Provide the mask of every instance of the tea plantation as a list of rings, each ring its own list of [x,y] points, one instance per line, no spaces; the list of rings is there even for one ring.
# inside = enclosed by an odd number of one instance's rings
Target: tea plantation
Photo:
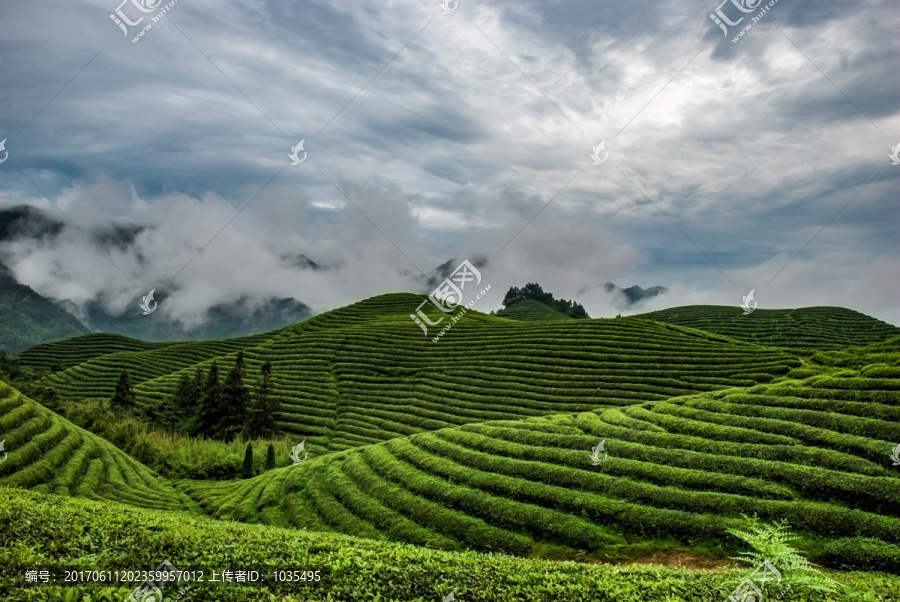
[[[739,340],[791,349],[800,352],[837,349],[853,345],[864,345],[900,335],[900,328],[855,311],[839,307],[813,307],[794,309],[757,309],[745,316],[739,307],[695,305],[674,308],[642,314],[639,318],[657,320],[726,335]]]
[[[131,375],[140,408],[156,407],[172,393],[183,375],[216,363],[226,373],[241,349],[249,380],[270,361],[280,430],[295,443],[305,439],[308,460],[238,480],[165,480],[106,441],[0,382],[0,436],[8,456],[0,465],[0,600],[125,600],[132,588],[29,588],[13,582],[10,575],[38,562],[154,567],[165,559],[178,566],[270,564],[324,567],[328,585],[263,594],[250,588],[190,589],[185,600],[442,600],[452,589],[460,602],[504,600],[572,601],[623,600],[666,602],[724,600],[752,567],[733,559],[748,546],[731,532],[751,520],[785,521],[797,538],[792,544],[836,581],[829,593],[798,585],[789,600],[900,600],[900,462],[891,457],[900,441],[900,339],[896,328],[847,309],[817,308],[742,315],[731,308],[682,308],[617,319],[574,320],[526,303],[517,313],[492,316],[470,311],[436,342],[437,326],[426,335],[409,317],[424,297],[400,293],[374,297],[271,333],[221,341],[149,344],[122,337],[91,335],[29,349],[19,361],[37,367],[60,363],[66,368],[43,379],[66,400],[109,398],[123,369]],[[685,564],[689,568],[660,568],[652,563]]]
[[[671,538],[685,544],[722,542],[726,529],[738,526],[745,514],[768,520],[785,519],[808,539],[811,552],[825,562],[841,548],[850,554],[856,537],[877,540],[885,558],[865,568],[900,571],[900,471],[892,465],[891,450],[900,440],[900,380],[844,375],[690,395],[627,407],[522,420],[488,421],[425,433],[310,460],[300,466],[275,470],[248,481],[213,484],[188,481],[183,486],[211,515],[319,530],[330,530],[451,550],[465,548],[532,556],[549,543],[602,555],[637,541]],[[603,439],[608,457],[597,466],[592,463],[589,451]]]
[[[788,352],[748,345],[705,333],[686,332],[649,320],[585,320],[521,321],[470,312],[435,344],[408,317],[424,298],[407,293],[379,296],[311,318],[297,326],[274,333],[255,346],[242,346],[248,374],[256,374],[264,361],[272,361],[274,393],[282,400],[279,427],[305,441],[314,453],[337,451],[437,429],[490,420],[503,420],[623,406],[731,386],[749,386],[770,380],[800,365],[800,360]],[[215,355],[214,343],[183,344],[147,351],[106,354],[47,378],[64,398],[109,397],[123,368],[130,371],[140,406],[157,405],[175,390],[183,370],[208,369],[213,358],[227,370],[234,359]],[[222,341],[219,346],[236,345],[234,341]]]
[[[171,486],[160,481],[155,474],[106,441],[72,424],[35,402],[25,397],[4,383],[0,382],[0,431],[3,435],[8,456],[0,465],[0,485],[30,488],[42,492],[110,500],[141,507],[164,510],[185,510],[184,496],[180,496]]]

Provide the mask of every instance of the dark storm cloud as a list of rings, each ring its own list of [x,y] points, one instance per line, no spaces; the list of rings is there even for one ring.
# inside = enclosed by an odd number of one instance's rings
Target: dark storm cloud
[[[30,3],[0,0],[0,139],[6,138],[11,160],[1,166],[0,206],[31,204],[99,239],[102,255],[71,225],[54,242],[6,244],[2,261],[39,292],[80,302],[98,298],[122,310],[138,295],[173,279],[170,301],[186,324],[210,306],[229,298],[292,296],[321,310],[386,290],[411,289],[420,270],[427,273],[448,258],[487,254],[486,274],[497,288],[537,280],[566,298],[586,289],[585,305],[593,314],[612,310],[602,283],[670,287],[655,303],[734,302],[753,287],[772,303],[848,305],[900,322],[895,291],[885,284],[896,279],[897,170],[886,156],[900,140],[900,80],[896,79],[900,12],[890,2],[780,2],[735,45],[709,18],[718,2],[568,2],[460,3],[456,12],[443,17],[436,2],[222,2],[182,0],[134,45],[108,18],[119,2],[103,0]],[[282,258],[302,254],[335,270],[300,271]],[[590,148],[606,138],[611,159],[592,166]],[[292,167],[287,153],[303,138],[308,160]]]

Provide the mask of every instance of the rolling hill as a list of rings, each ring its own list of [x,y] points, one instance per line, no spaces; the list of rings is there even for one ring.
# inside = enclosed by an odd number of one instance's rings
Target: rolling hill
[[[800,365],[800,361],[785,351],[744,344],[706,333],[685,332],[650,320],[589,320],[523,321],[470,312],[435,344],[408,317],[424,298],[410,293],[377,296],[318,316],[263,338],[173,345],[150,350],[104,354],[50,376],[47,380],[65,399],[110,397],[121,370],[129,369],[140,406],[158,404],[174,391],[182,371],[208,366],[215,358],[225,370],[234,359],[222,355],[243,349],[248,375],[254,379],[263,361],[272,361],[275,392],[282,400],[279,425],[285,432],[308,441],[310,451],[319,454],[468,423],[590,411],[600,407],[617,407],[734,386],[748,386],[768,381]],[[73,355],[80,341],[90,347],[97,339],[71,340]],[[36,348],[29,358],[39,357]]]
[[[660,321],[721,334],[738,340],[764,345],[780,347],[806,353],[872,343],[900,334],[900,328],[855,311],[839,307],[813,307],[794,309],[758,309],[745,316],[739,307],[698,305],[673,308],[641,314],[640,318]]]
[[[110,500],[134,506],[164,510],[187,510],[183,500],[171,486],[159,480],[155,474],[103,439],[78,427],[23,395],[5,383],[0,382],[0,431],[3,435],[7,457],[0,465],[0,486],[29,488],[42,492]]]
[[[197,558],[312,564],[328,567],[334,600],[353,599],[362,591],[388,599],[441,598],[453,587],[468,600],[705,600],[727,595],[740,579],[729,558],[745,548],[727,529],[746,528],[748,516],[788,522],[803,556],[829,569],[884,572],[834,573],[841,581],[890,601],[900,573],[900,469],[892,463],[891,451],[900,441],[900,339],[889,326],[848,310],[821,308],[828,332],[798,309],[766,317],[748,333],[735,321],[717,333],[699,329],[698,312],[680,307],[669,323],[643,316],[598,320],[552,319],[538,306],[514,318],[470,312],[435,343],[409,317],[424,297],[401,293],[373,297],[265,335],[218,341],[151,344],[118,336],[90,335],[36,347],[21,354],[24,365],[66,367],[44,379],[67,399],[108,397],[121,370],[130,371],[141,406],[157,404],[172,392],[182,373],[217,362],[227,371],[238,349],[243,351],[250,385],[263,361],[272,361],[275,390],[280,399],[279,426],[296,441],[307,439],[306,461],[232,481],[165,480],[112,445],[0,383],[0,430],[10,457],[0,465],[0,535],[29,559],[69,561],[85,556],[102,563],[158,564],[164,557],[189,566]],[[590,562],[680,562],[712,571],[592,566]],[[254,594],[236,588],[219,598],[244,601]],[[9,553],[0,551],[0,566],[18,566]],[[377,579],[378,570],[397,572],[398,579]],[[793,600],[825,600],[798,590]],[[815,350],[806,346],[821,334],[826,344]],[[113,600],[128,592],[108,588]],[[116,537],[125,528],[135,536]]]
[[[573,318],[539,301],[532,299],[523,299],[496,313],[497,316],[520,320],[572,320]]]
[[[734,546],[725,530],[739,526],[747,514],[769,521],[785,519],[802,535],[811,558],[829,564],[866,542],[880,549],[881,559],[864,568],[900,571],[900,471],[892,465],[890,452],[900,439],[900,379],[866,376],[865,371],[843,371],[742,389],[728,389],[591,412],[462,425],[326,455],[237,483],[182,482],[181,486],[212,516],[316,530],[333,531],[448,550],[470,549],[525,555],[584,553],[610,558],[644,542],[675,540],[684,545]],[[602,440],[608,457],[595,466],[588,452]],[[900,360],[900,337],[891,340],[895,368]],[[871,350],[861,350],[862,363]]]

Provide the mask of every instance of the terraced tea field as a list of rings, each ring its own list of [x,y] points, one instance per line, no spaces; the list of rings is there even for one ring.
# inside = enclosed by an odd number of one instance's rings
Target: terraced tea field
[[[0,495],[36,520],[25,526],[18,518],[0,523],[0,535],[46,543],[49,531],[91,512],[94,533],[120,532],[127,524],[159,524],[123,541],[107,535],[80,534],[77,549],[108,563],[123,557],[147,564],[161,561],[143,549],[187,540],[202,528],[211,538],[171,554],[182,563],[214,548],[225,557],[272,558],[255,543],[286,536],[305,558],[318,558],[335,572],[334,590],[414,600],[469,574],[467,600],[515,599],[524,592],[536,600],[643,599],[703,600],[726,596],[735,586],[730,557],[747,548],[727,530],[746,527],[748,515],[767,521],[788,520],[803,555],[827,568],[900,574],[900,473],[889,453],[900,440],[900,337],[866,316],[851,319],[844,333],[834,323],[821,350],[804,350],[820,327],[788,312],[765,318],[751,337],[723,326],[713,333],[684,318],[691,308],[682,308],[671,324],[642,317],[577,321],[526,303],[514,317],[469,313],[435,344],[408,318],[423,298],[415,294],[392,294],[374,297],[271,333],[222,341],[152,344],[93,334],[28,350],[21,362],[37,367],[60,362],[69,367],[44,379],[67,399],[109,397],[122,369],[130,372],[141,407],[159,403],[174,390],[182,373],[217,363],[224,374],[242,349],[251,387],[263,361],[272,362],[274,391],[281,400],[278,425],[296,441],[306,438],[309,460],[242,480],[167,482],[112,445],[0,383],[0,435],[10,456],[0,466]],[[660,559],[716,567],[711,573],[630,572],[579,564],[544,563],[536,558],[573,559],[592,562]],[[834,573],[861,591],[879,592],[874,600],[887,602],[897,578],[875,573]],[[419,576],[381,582],[363,568],[367,561],[347,549],[374,556],[396,571],[417,557]],[[479,578],[498,570],[529,582]],[[248,593],[235,590],[220,599],[245,600]],[[844,341],[877,341],[865,347],[847,347]],[[827,599],[798,591],[797,601]]]
[[[538,554],[549,545],[601,556],[634,543],[673,538],[684,545],[722,542],[733,545],[725,530],[741,525],[745,514],[769,521],[784,519],[808,541],[813,557],[829,562],[852,551],[864,537],[877,544],[882,556],[871,569],[900,571],[900,475],[889,454],[900,438],[900,379],[870,378],[858,374],[841,378],[816,376],[801,382],[787,378],[783,383],[703,393],[617,408],[520,420],[487,421],[415,435],[316,458],[242,482],[185,482],[180,485],[212,516],[337,532],[450,550],[471,549],[525,555]],[[588,452],[602,440],[608,456],[595,466]]]
[[[21,365],[39,367],[51,367],[58,357],[64,370],[50,375],[46,381],[64,398],[111,397],[122,370],[128,370],[132,383],[138,383],[171,373],[194,364],[254,346],[278,335],[276,332],[218,341],[204,341],[185,343],[148,343],[114,335],[87,335],[66,341],[38,345],[21,353]]]
[[[733,386],[748,386],[769,381],[801,364],[791,353],[730,341],[714,335],[683,332],[663,324],[646,320],[515,320],[471,312],[435,344],[408,317],[422,301],[421,295],[395,294],[376,297],[320,315],[266,338],[256,346],[243,346],[248,375],[253,379],[264,361],[272,361],[275,393],[282,399],[279,427],[299,439],[306,439],[312,454],[333,452],[433,430],[491,420],[506,420],[623,406]],[[236,350],[237,342],[225,341],[217,349],[213,343],[183,344],[141,352],[121,352],[101,356],[51,376],[48,381],[66,398],[109,397],[122,369],[129,368],[140,406],[159,403],[175,390],[182,370],[208,369],[213,358],[227,371],[233,359],[220,355],[230,344]]]
[[[6,460],[0,464],[0,486],[30,488],[40,492],[109,500],[140,507],[163,510],[187,510],[182,498],[171,486],[160,481],[154,473],[103,439],[76,426],[21,394],[0,381],[0,432],[5,440]]]
[[[652,319],[721,334],[740,340],[759,344],[785,348],[804,353],[809,353],[877,342],[900,334],[900,328],[855,311],[839,307],[813,307],[794,309],[757,309],[745,317],[740,307],[693,305],[640,314],[639,319]]]
[[[523,299],[513,304],[509,307],[501,310],[496,313],[497,316],[520,320],[569,320],[574,319],[569,316],[539,301],[532,299]]]

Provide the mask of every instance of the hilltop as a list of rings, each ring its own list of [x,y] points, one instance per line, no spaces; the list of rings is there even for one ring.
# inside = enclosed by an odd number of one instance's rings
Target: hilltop
[[[436,344],[408,318],[425,297],[401,292],[370,298],[314,317],[292,327],[255,338],[171,345],[144,351],[126,351],[100,355],[47,377],[46,382],[67,399],[109,397],[123,368],[129,370],[140,407],[155,407],[174,391],[183,372],[208,367],[214,359],[224,371],[230,368],[235,351],[243,349],[248,374],[256,374],[264,361],[272,361],[274,391],[283,401],[278,419],[282,431],[307,441],[312,452],[336,451],[436,429],[489,420],[517,419],[566,412],[585,412],[601,407],[617,407],[716,389],[767,382],[801,364],[795,357],[778,349],[765,349],[704,333],[685,332],[650,320],[580,320],[522,321],[470,312]],[[22,355],[32,362],[52,355],[46,345]],[[77,354],[79,340],[88,345],[98,340],[80,338],[69,342],[68,353]]]
[[[838,307],[815,307],[792,309],[758,309],[745,316],[739,307],[723,306],[695,305],[667,309],[641,314],[640,318],[651,319],[725,335],[734,339],[764,345],[781,347],[803,353],[867,344],[883,340],[900,334],[900,328],[854,310]]]
[[[628,598],[632,601],[726,597],[741,578],[732,558],[747,547],[728,530],[748,528],[748,515],[766,521],[787,520],[801,554],[824,568],[900,574],[900,476],[890,453],[900,439],[900,340],[892,326],[840,307],[782,311],[753,322],[727,321],[736,308],[686,308],[616,319],[559,319],[548,307],[522,301],[517,316],[491,316],[471,310],[435,344],[409,317],[425,296],[398,293],[375,296],[263,335],[216,341],[149,343],[120,336],[95,334],[35,347],[20,355],[24,366],[64,368],[41,380],[67,401],[109,397],[122,369],[133,376],[139,409],[153,408],[173,392],[181,376],[216,361],[225,373],[241,350],[250,375],[269,360],[280,405],[277,424],[293,443],[306,440],[307,460],[286,466],[287,440],[278,442],[278,467],[241,480],[166,480],[112,444],[0,383],[0,426],[10,458],[0,465],[0,512],[16,520],[0,520],[0,535],[34,559],[70,561],[86,554],[101,563],[159,564],[159,546],[177,567],[199,557],[257,563],[293,558],[328,567],[334,600],[352,599],[362,591],[394,600],[466,592],[466,600],[495,600],[523,595],[545,601]],[[885,574],[832,572],[836,580],[889,600],[899,581]],[[234,456],[241,446],[168,437],[180,454],[216,449]],[[682,564],[707,570],[593,566],[604,562]],[[393,580],[374,577],[373,566],[406,567],[409,578]],[[234,588],[222,600],[244,601],[251,594]],[[799,602],[821,599],[799,588],[790,595]],[[816,351],[806,346],[818,336],[826,343]],[[69,407],[102,407],[89,400]],[[701,331],[704,311],[712,327]]]
[[[111,500],[135,506],[167,510],[184,510],[188,508],[178,493],[168,484],[158,479],[157,475],[103,439],[74,425],[0,381],[0,426],[8,456],[0,465],[0,485],[29,488],[42,492]]]
[[[873,373],[870,361],[886,359],[881,349],[859,349],[851,353],[863,368],[834,370],[816,362],[818,374],[798,381],[793,374],[774,384],[688,395],[615,409],[462,425],[314,458],[297,467],[274,470],[250,480],[217,485],[187,481],[181,486],[213,516],[398,541],[448,550],[471,549],[526,555],[587,555],[609,559],[643,551],[650,542],[676,541],[724,554],[735,545],[726,532],[754,514],[765,520],[786,519],[800,535],[809,557],[828,565],[900,571],[900,476],[891,463],[890,452],[900,433],[900,337],[892,341],[892,367]],[[600,441],[606,442],[600,466],[592,463],[588,453]],[[852,549],[867,547],[872,553],[867,560],[853,554]]]

